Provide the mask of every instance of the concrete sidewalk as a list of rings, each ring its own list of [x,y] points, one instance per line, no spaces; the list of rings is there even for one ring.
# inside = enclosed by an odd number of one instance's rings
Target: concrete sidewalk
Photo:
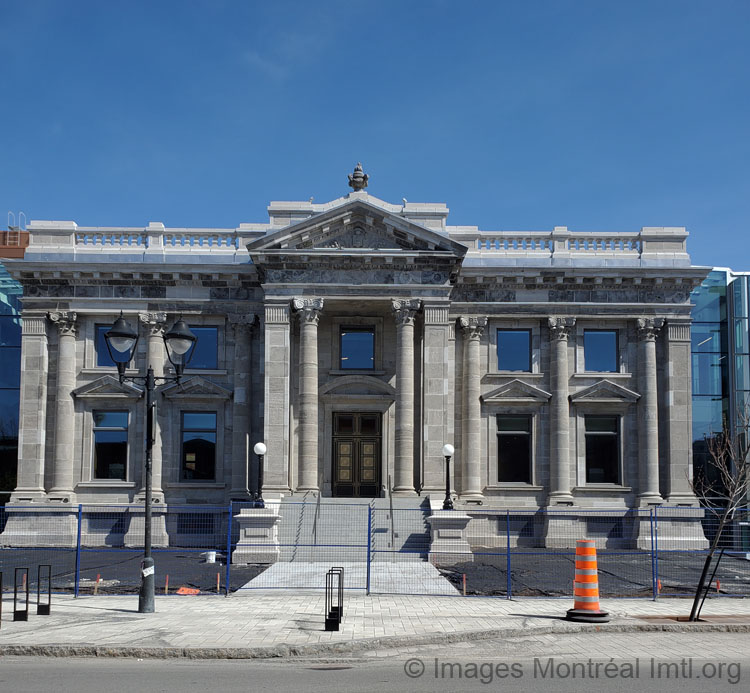
[[[543,633],[574,633],[600,630],[625,632],[662,630],[750,632],[750,599],[717,599],[706,601],[702,616],[728,615],[724,622],[678,623],[665,617],[690,614],[690,599],[630,600],[601,600],[602,609],[610,611],[611,622],[602,626],[561,621],[573,600],[534,599],[508,600],[496,598],[345,594],[344,618],[339,632],[324,632],[324,596],[322,592],[294,593],[265,590],[239,596],[157,596],[155,614],[137,614],[137,596],[54,597],[51,616],[36,616],[36,605],[31,605],[28,622],[13,622],[12,599],[4,599],[0,644],[0,655],[108,656],[224,658],[254,658],[296,656],[319,656],[398,648],[420,644],[443,643]],[[658,622],[642,618],[660,616]]]

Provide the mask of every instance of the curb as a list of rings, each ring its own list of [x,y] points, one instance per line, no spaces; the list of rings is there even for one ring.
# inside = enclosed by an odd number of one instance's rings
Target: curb
[[[0,645],[0,656],[89,657],[156,659],[271,659],[353,654],[379,649],[394,649],[421,645],[448,644],[466,641],[521,637],[547,634],[665,632],[676,633],[701,632],[750,633],[750,624],[722,624],[700,623],[692,625],[682,624],[614,623],[614,624],[547,626],[535,628],[524,627],[450,633],[430,634],[422,636],[390,636],[333,643],[319,643],[307,645],[280,644],[275,646],[252,648],[217,648],[141,647],[79,645]]]

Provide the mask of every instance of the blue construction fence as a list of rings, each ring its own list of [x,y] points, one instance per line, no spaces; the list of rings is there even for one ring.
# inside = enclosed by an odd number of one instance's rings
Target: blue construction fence
[[[593,538],[598,548],[599,585],[601,597],[657,598],[661,596],[692,596],[718,525],[718,513],[709,509],[660,507],[640,510],[506,510],[473,508],[465,512],[471,517],[463,533],[469,544],[440,551],[433,550],[428,503],[417,508],[391,507],[381,499],[374,503],[294,502],[269,503],[264,511],[274,531],[242,530],[241,514],[259,512],[248,504],[165,506],[154,507],[152,529],[157,594],[225,594],[273,589],[323,590],[325,572],[332,566],[345,566],[345,588],[370,593],[385,593],[516,597],[570,597],[577,539]],[[0,506],[0,564],[4,592],[13,591],[17,567],[27,567],[30,588],[35,591],[38,565],[52,565],[52,591],[77,595],[137,593],[143,548],[144,511],[142,506],[82,505],[71,508],[41,508],[37,506]],[[750,596],[750,509],[737,510],[722,535],[723,555],[714,575],[718,552],[711,567],[710,596]]]

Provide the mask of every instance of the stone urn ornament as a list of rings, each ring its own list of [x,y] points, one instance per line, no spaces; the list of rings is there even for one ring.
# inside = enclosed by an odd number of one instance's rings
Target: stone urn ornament
[[[368,186],[368,175],[364,173],[360,162],[358,162],[354,170],[353,174],[348,174],[349,185],[355,192],[362,190]]]

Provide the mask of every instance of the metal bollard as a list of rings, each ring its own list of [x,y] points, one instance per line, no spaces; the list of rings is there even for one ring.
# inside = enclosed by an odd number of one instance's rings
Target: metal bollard
[[[342,567],[333,567],[326,574],[325,603],[325,631],[338,631],[343,615],[343,594],[344,572]]]
[[[41,565],[41,563],[38,567],[37,592],[37,615],[50,615],[51,611],[51,565],[47,564]],[[42,568],[46,568],[46,577],[47,587],[46,591],[47,597],[47,603],[42,605],[41,600]]]
[[[29,593],[28,568],[19,568],[15,568],[14,581],[14,610],[13,621],[28,621],[28,611]],[[18,609],[18,579],[19,571],[23,572],[25,588],[25,610]]]

